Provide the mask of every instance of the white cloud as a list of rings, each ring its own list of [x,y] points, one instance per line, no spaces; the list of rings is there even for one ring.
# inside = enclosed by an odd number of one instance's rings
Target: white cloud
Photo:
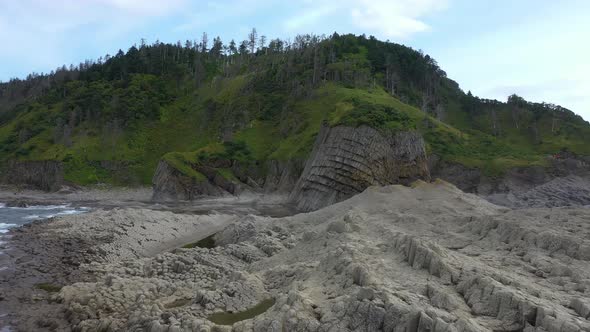
[[[312,24],[319,21],[326,16],[332,14],[338,10],[338,8],[334,6],[330,6],[326,5],[320,6],[317,3],[315,6],[311,7],[299,13],[288,18],[284,23],[284,27],[289,31],[301,33],[306,31],[298,31]]]
[[[175,29],[175,31],[184,32],[199,30],[204,31],[210,30],[210,26],[217,24],[229,25],[237,26],[236,30],[241,30],[244,24],[251,27],[266,22],[259,20],[254,20],[248,24],[244,21],[252,15],[257,13],[269,11],[279,0],[224,0],[222,1],[215,1],[205,2],[197,6],[195,10],[184,14],[184,18]]]
[[[267,28],[267,32],[276,37],[283,37],[304,32],[327,33],[335,31],[373,34],[381,38],[404,39],[429,28],[423,18],[445,6],[447,0],[299,0],[289,2],[277,0],[76,0],[0,0],[0,44],[12,46],[0,48],[0,62],[14,64],[0,69],[0,77],[23,75],[23,71],[46,71],[63,63],[82,61],[86,57],[95,58],[99,52],[112,52],[113,48],[126,47],[130,40],[136,40],[142,37],[160,38],[173,35],[183,38],[194,38],[195,30],[208,31],[217,34],[219,29],[233,30],[232,35],[243,32],[243,27],[255,26]],[[154,34],[153,23],[160,20],[176,21],[176,26]],[[268,30],[278,26],[284,29]],[[151,35],[143,34],[149,30]]]
[[[519,95],[530,101],[551,103],[563,106],[581,115],[586,119],[590,119],[590,110],[587,108],[590,103],[587,93],[590,89],[590,80],[588,80],[586,75],[590,73],[590,66],[578,66],[576,71],[571,71],[566,73],[562,77],[556,78],[548,77],[544,80],[531,82],[530,80],[523,80],[521,84],[506,85],[496,86],[482,91],[482,95],[499,100],[506,100],[506,97],[514,93]]]
[[[417,33],[429,30],[429,25],[424,21],[425,17],[436,12],[446,9],[448,5],[448,0],[320,0],[313,2],[301,1],[308,6],[285,21],[284,26],[287,31],[294,32],[316,23],[323,22],[329,18],[339,23],[342,19],[362,32],[376,35],[383,38],[406,39]]]
[[[60,32],[81,25],[96,23],[107,25],[112,21],[123,18],[131,22],[151,17],[156,17],[168,15],[183,8],[187,4],[186,0],[169,0],[165,1],[153,0],[54,0],[50,1],[40,0],[24,0],[16,1],[0,0],[0,20],[9,22],[13,25],[14,31],[0,31],[1,35],[20,30],[40,30],[40,32]]]
[[[46,72],[64,63],[83,61],[85,56],[96,57],[89,49],[89,45],[79,45],[80,39],[92,40],[91,47],[105,47],[102,52],[112,51],[109,43],[132,30],[137,29],[150,20],[168,16],[183,9],[190,0],[50,0],[0,0],[0,44],[7,46],[0,49],[0,62],[12,64],[0,70],[0,78],[5,79],[12,76],[24,76],[23,72],[42,71]]]
[[[466,90],[470,90],[480,97],[505,100],[508,95],[516,93],[531,101],[558,104],[575,112],[590,120],[590,66],[586,58],[590,51],[590,44],[579,42],[590,33],[590,23],[586,14],[589,10],[570,5],[552,11],[552,20],[547,20],[537,11],[523,19],[500,24],[492,30],[479,33],[468,39],[454,39],[443,35],[445,41],[434,54],[442,68]]]
[[[0,0],[0,21],[10,26],[10,29],[0,29],[0,40],[6,39],[15,34],[42,39],[54,34],[71,32],[79,27],[94,24],[96,29],[109,28],[114,24],[126,22],[126,26],[142,22],[147,19],[167,16],[179,11],[187,5],[187,0],[169,0],[165,1],[153,0],[54,0],[50,1],[40,0],[22,0],[16,1]]]
[[[164,1],[158,0],[89,0],[89,2],[104,6],[108,8],[112,8],[138,15],[161,16],[169,14],[185,7],[188,1],[183,0],[168,0]]]
[[[378,34],[386,37],[399,38],[404,39],[414,34],[428,30],[429,26],[422,20],[423,17],[446,8],[447,2],[443,0],[398,0],[394,1],[380,0],[359,0],[355,6],[351,9],[351,14],[354,24],[361,28],[373,31]]]

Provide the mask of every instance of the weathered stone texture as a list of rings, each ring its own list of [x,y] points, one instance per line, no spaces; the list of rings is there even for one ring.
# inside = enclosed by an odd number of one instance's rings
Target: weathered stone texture
[[[4,182],[9,184],[29,186],[34,189],[38,189],[46,191],[55,191],[60,189],[64,181],[63,174],[63,164],[58,161],[10,161],[7,166],[3,178]]]
[[[333,127],[323,126],[319,133],[312,153],[299,180],[291,194],[291,199],[297,204],[297,208],[304,211],[311,211],[346,199],[365,190],[369,185],[408,184],[417,179],[430,180],[424,143],[420,134],[413,132],[403,132],[393,135],[389,135],[367,126],[362,126],[357,128],[347,127]]]

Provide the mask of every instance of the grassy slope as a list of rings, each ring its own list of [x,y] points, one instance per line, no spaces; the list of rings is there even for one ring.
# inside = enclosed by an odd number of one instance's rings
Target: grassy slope
[[[307,156],[323,121],[333,125],[356,126],[366,124],[386,131],[417,130],[424,135],[429,152],[437,154],[446,160],[480,168],[489,175],[499,174],[512,166],[545,165],[546,155],[565,149],[590,156],[590,126],[580,118],[567,113],[557,114],[549,112],[535,113],[529,109],[520,109],[517,119],[520,126],[516,128],[512,106],[508,104],[478,104],[476,112],[465,111],[463,102],[465,95],[455,86],[442,84],[442,100],[446,113],[443,123],[390,95],[379,84],[365,84],[352,88],[350,83],[325,83],[304,96],[297,95],[295,87],[279,89],[264,71],[244,69],[239,75],[226,78],[216,73],[198,86],[188,77],[182,81],[146,74],[132,74],[128,80],[73,81],[65,84],[66,95],[59,90],[43,100],[22,104],[16,117],[0,126],[0,161],[12,159],[31,160],[64,160],[66,179],[79,184],[94,184],[102,182],[117,184],[149,184],[158,162],[162,158],[187,175],[197,180],[204,180],[204,176],[190,167],[205,156],[228,154],[222,142],[230,136],[232,141],[244,144],[241,159],[257,161],[302,159]],[[90,108],[95,118],[78,119],[67,144],[57,139],[56,123],[71,123],[71,109]],[[352,66],[361,76],[370,73],[366,49],[361,46],[355,55],[344,54],[344,58],[355,58],[340,70]],[[124,124],[108,130],[115,118],[133,119]],[[220,169],[219,174],[230,180],[234,176],[227,169]],[[492,109],[496,117],[497,130],[492,130]],[[534,126],[538,130],[537,138],[531,133]],[[307,70],[299,74],[305,77]],[[113,171],[121,163],[121,169]]]
[[[545,165],[543,149],[552,150],[546,146],[538,150],[533,149],[529,143],[513,144],[509,139],[499,138],[474,130],[464,132],[424,114],[416,108],[403,103],[380,88],[370,89],[352,89],[332,84],[328,84],[314,92],[314,97],[299,101],[294,107],[294,118],[284,119],[278,125],[270,121],[253,120],[235,134],[234,140],[245,142],[257,160],[273,159],[278,160],[286,160],[296,158],[304,158],[310,152],[322,122],[327,120],[330,125],[359,125],[364,123],[379,127],[385,130],[417,130],[424,134],[430,152],[436,153],[446,160],[480,168],[489,175],[499,174],[509,167],[532,165]],[[359,114],[364,114],[383,107],[393,109],[397,115],[391,116],[391,122],[385,114],[385,121],[378,117],[379,123],[371,123],[371,118],[359,118]],[[185,165],[198,162],[196,153],[184,154]],[[281,126],[286,126],[290,121],[292,129],[288,135],[281,134]],[[208,146],[219,146],[218,142]]]
[[[297,101],[288,115],[278,120],[253,119],[234,132],[233,140],[245,142],[255,160],[305,158],[311,149],[322,122],[327,120],[329,124],[359,125],[364,123],[381,127],[385,130],[418,130],[424,134],[429,151],[441,155],[444,159],[483,169],[490,174],[497,174],[509,167],[536,164],[543,165],[543,154],[552,153],[565,146],[576,152],[590,154],[588,146],[565,134],[543,136],[543,144],[536,146],[530,142],[529,136],[507,125],[502,137],[498,138],[479,131],[466,128],[462,131],[427,116],[423,112],[396,99],[379,87],[371,89],[352,89],[333,84],[326,84],[314,92],[312,97]],[[145,122],[135,128],[125,131],[117,137],[102,138],[96,128],[90,128],[81,123],[72,136],[72,145],[53,144],[51,127],[42,130],[22,146],[30,152],[22,159],[56,159],[66,161],[66,179],[81,184],[91,184],[100,182],[121,183],[128,181],[115,178],[112,173],[97,164],[103,160],[125,161],[135,183],[149,184],[157,163],[163,156],[175,167],[194,178],[203,180],[203,176],[189,167],[190,163],[197,162],[197,151],[222,152],[220,129],[228,115],[218,111],[213,115],[207,115],[206,103],[211,99],[222,104],[229,102],[238,103],[249,96],[241,96],[241,88],[246,82],[248,77],[239,77],[227,80],[214,87],[207,85],[161,108],[159,120]],[[8,136],[18,122],[29,126],[47,114],[56,113],[61,105],[57,104],[51,109],[39,108],[22,114],[15,120],[0,128],[0,140]],[[539,125],[544,133],[550,124],[544,118]],[[478,125],[484,127],[489,125],[482,116]],[[507,115],[502,113],[502,123],[508,123]],[[451,118],[460,128],[462,120]],[[231,112],[240,112],[240,108],[233,108]],[[375,118],[366,115],[377,114]]]

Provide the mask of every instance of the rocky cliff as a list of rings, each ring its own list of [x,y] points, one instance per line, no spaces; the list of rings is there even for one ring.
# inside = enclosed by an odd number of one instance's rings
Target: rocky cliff
[[[153,201],[162,201],[191,200],[204,196],[220,196],[228,194],[236,195],[245,189],[256,191],[287,193],[293,188],[301,172],[303,163],[297,160],[285,161],[276,161],[272,160],[260,163],[255,162],[249,163],[241,163],[233,161],[223,160],[209,163],[205,165],[191,165],[192,169],[201,175],[201,178],[190,177],[171,165],[163,159],[159,164],[153,178]],[[226,171],[221,173],[220,168]]]
[[[63,166],[61,162],[57,161],[10,161],[6,167],[4,173],[0,178],[7,184],[20,185],[26,186],[34,189],[38,189],[46,191],[58,191],[64,182],[63,173]]]
[[[266,193],[290,193],[290,192],[299,178],[304,166],[304,161],[296,159],[282,161],[276,160],[269,160],[261,162],[251,162],[247,163],[234,161],[231,167],[231,171],[236,178],[243,183],[248,185],[249,188],[256,191],[262,191]]]
[[[462,190],[485,197],[493,203],[516,208],[529,207],[549,207],[579,205],[590,205],[590,161],[585,157],[563,152],[552,156],[548,156],[544,166],[533,166],[517,167],[507,170],[504,174],[493,176],[487,175],[477,168],[470,168],[459,164],[442,161],[435,155],[429,156],[429,168],[433,178],[440,178],[452,183]]]
[[[266,163],[266,175],[264,179],[264,191],[269,192],[290,193],[295,186],[305,166],[305,162],[301,160],[278,161],[272,160]]]
[[[482,196],[497,204],[513,207],[547,207],[589,204],[590,160],[582,156],[564,152],[549,156],[543,166],[535,165],[509,169],[500,175],[488,175],[481,170],[443,160],[434,154],[427,157],[422,136],[415,132],[386,133],[368,126],[352,127],[341,126],[331,127],[324,125],[318,134],[313,150],[305,163],[301,160],[251,162],[241,162],[225,160],[217,160],[190,166],[193,170],[202,175],[200,179],[188,176],[165,161],[160,162],[154,178],[154,200],[192,200],[201,196],[214,196],[239,193],[243,188],[254,191],[290,193],[290,200],[302,211],[311,211],[341,201],[361,192],[368,187],[374,185],[403,184],[407,185],[417,179],[439,178],[452,183],[462,190]]]
[[[201,196],[220,196],[226,193],[237,193],[237,186],[233,183],[224,179],[214,172],[209,172],[201,178],[192,177],[183,173],[176,168],[170,165],[167,161],[161,160],[158,165],[153,178],[153,193],[152,200],[158,201],[192,200]]]
[[[340,126],[331,128],[324,124],[319,133],[311,155],[300,178],[290,196],[291,201],[296,204],[298,209],[304,211],[311,211],[346,199],[361,192],[371,185],[408,184],[417,179],[430,179],[423,139],[420,134],[413,132],[403,132],[395,134],[387,134],[367,126],[361,126],[356,128]]]

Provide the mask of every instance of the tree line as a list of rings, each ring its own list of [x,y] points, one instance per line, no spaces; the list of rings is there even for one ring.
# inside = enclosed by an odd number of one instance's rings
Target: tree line
[[[138,45],[134,45],[125,52],[121,49],[114,55],[107,55],[94,60],[87,60],[77,65],[62,66],[47,74],[32,74],[24,79],[13,79],[6,83],[0,83],[0,113],[27,99],[37,98],[50,89],[63,86],[67,82],[75,80],[89,81],[106,80],[129,80],[130,75],[140,73],[161,76],[175,80],[179,84],[190,77],[196,86],[219,75],[229,77],[248,72],[272,71],[276,82],[283,82],[294,77],[301,80],[305,87],[313,87],[324,81],[339,81],[351,86],[380,84],[393,94],[398,95],[418,105],[422,98],[420,94],[436,95],[438,84],[447,77],[433,59],[405,46],[379,41],[373,37],[334,34],[330,36],[298,35],[292,40],[269,39],[254,28],[243,41],[224,43],[219,36],[210,40],[207,33],[203,33],[199,40],[178,41],[174,44],[157,41],[151,44],[142,39]],[[62,95],[66,95],[68,90],[62,89]]]

